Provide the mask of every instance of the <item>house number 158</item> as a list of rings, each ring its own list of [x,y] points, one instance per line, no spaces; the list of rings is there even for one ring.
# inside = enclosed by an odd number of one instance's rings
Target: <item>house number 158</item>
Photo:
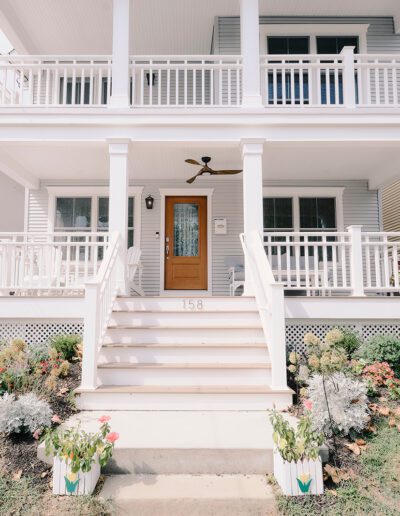
[[[193,311],[199,311],[204,310],[204,305],[203,300],[199,299],[185,299],[184,301],[183,299],[183,304],[184,310]]]

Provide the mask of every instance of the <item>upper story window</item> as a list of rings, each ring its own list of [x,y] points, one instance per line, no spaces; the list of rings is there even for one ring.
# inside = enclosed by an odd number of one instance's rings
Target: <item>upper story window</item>
[[[355,47],[354,53],[359,53],[359,38],[356,36],[316,36],[317,52],[319,54],[332,54],[336,55],[341,53],[344,47],[349,46]]]
[[[287,36],[272,36],[267,38],[268,54],[278,55],[282,55],[289,54],[287,55],[298,54],[309,54],[309,37]]]

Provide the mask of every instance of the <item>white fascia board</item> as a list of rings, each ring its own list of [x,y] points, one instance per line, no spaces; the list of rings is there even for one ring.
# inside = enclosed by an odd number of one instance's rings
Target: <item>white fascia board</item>
[[[82,320],[84,311],[84,298],[50,297],[30,297],[16,296],[14,297],[0,297],[0,307],[1,319],[13,319],[17,320],[26,319],[60,319],[61,316],[63,320]]]
[[[286,320],[318,319],[325,320],[329,319],[348,320],[352,320],[356,319],[363,320],[398,320],[400,309],[400,298],[398,297],[349,297],[304,297],[285,297],[285,314]]]

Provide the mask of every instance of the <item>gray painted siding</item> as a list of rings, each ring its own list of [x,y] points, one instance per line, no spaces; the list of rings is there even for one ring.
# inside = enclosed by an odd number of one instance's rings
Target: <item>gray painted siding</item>
[[[382,202],[383,224],[384,231],[400,231],[400,181],[397,181],[382,190]]]
[[[396,53],[400,52],[400,35],[394,34],[394,26],[393,19],[389,17],[274,17],[260,16],[260,24],[353,24],[368,24],[370,25],[367,35],[367,47],[368,53]],[[214,50],[216,54],[229,55],[240,54],[240,21],[239,17],[218,17],[215,23],[215,37]]]
[[[215,188],[212,203],[212,219],[226,216],[228,224],[228,235],[212,235],[212,279],[214,295],[228,295],[228,286],[225,260],[227,256],[237,256],[242,254],[239,235],[243,231],[242,180],[228,180],[202,181],[193,187],[202,188]],[[154,209],[150,211],[146,209],[142,200],[141,234],[142,260],[144,265],[143,282],[144,289],[148,295],[158,295],[160,283],[160,241],[155,232],[160,232],[160,201],[159,188],[184,188],[185,184],[180,181],[167,179],[163,181],[155,180],[146,182],[143,194],[143,199],[150,193],[155,199]],[[379,201],[378,192],[368,190],[367,181],[322,181],[266,182],[264,186],[277,186],[344,187],[343,203],[344,207],[344,225],[361,224],[365,230],[376,231],[380,229]],[[29,231],[47,231],[48,223],[48,199],[47,190],[43,189],[30,192],[29,215]],[[56,184],[60,186],[72,183],[65,182]]]

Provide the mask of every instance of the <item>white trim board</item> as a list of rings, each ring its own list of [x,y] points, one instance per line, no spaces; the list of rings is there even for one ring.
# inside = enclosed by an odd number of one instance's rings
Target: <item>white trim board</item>
[[[193,196],[200,196],[207,197],[207,270],[207,281],[208,289],[203,291],[185,291],[185,296],[190,295],[191,292],[201,294],[212,295],[212,197],[214,192],[214,188],[159,188],[160,198],[160,271],[160,296],[174,296],[173,291],[178,295],[180,291],[165,290],[165,270],[164,272],[165,257],[165,198],[171,196],[182,196],[186,197]]]
[[[98,207],[97,198],[100,197],[109,196],[109,186],[88,186],[84,187],[72,186],[46,186],[49,195],[48,212],[48,229],[50,233],[54,231],[56,197],[92,197],[92,202],[91,211],[92,229],[93,231],[93,225],[97,219],[97,211]],[[144,187],[138,186],[128,186],[128,197],[134,197],[134,245],[140,247],[141,245],[141,231],[142,195]]]
[[[337,231],[344,231],[344,220],[343,199],[344,187],[275,187],[263,186],[263,197],[289,197],[293,198],[293,215],[294,231],[300,231],[299,198],[302,197],[332,197],[336,199],[336,219]]]
[[[367,32],[370,24],[335,24],[327,23],[323,24],[260,24],[260,45],[261,53],[268,54],[267,43],[267,36],[306,36],[310,38],[310,54],[317,54],[317,49],[316,40],[317,36],[357,36],[359,39],[359,53],[363,54],[367,52]]]

